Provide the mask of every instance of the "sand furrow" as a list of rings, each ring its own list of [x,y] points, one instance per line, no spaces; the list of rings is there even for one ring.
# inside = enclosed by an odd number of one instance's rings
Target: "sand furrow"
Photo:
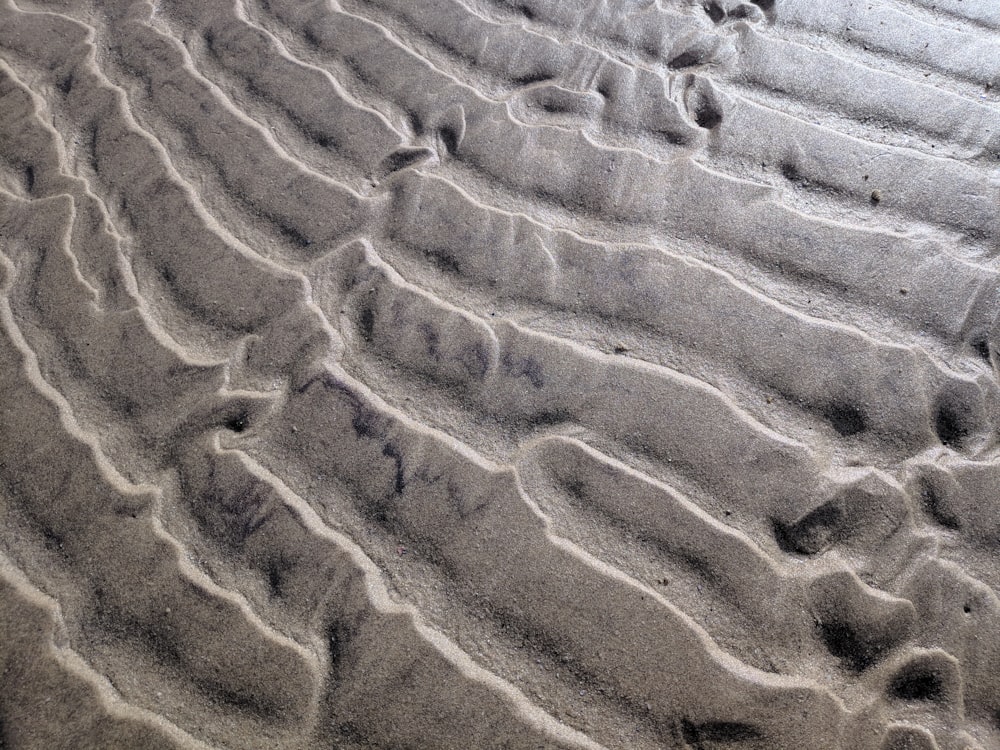
[[[286,112],[295,124],[321,148],[335,151],[354,161],[367,173],[371,173],[386,155],[402,144],[402,136],[376,111],[353,100],[330,74],[314,66],[305,65],[291,56],[274,36],[249,22],[238,14],[232,3],[219,3],[219,7],[210,9],[204,4],[192,7],[181,4],[178,13],[201,14],[194,21],[206,45],[206,52],[230,73],[245,80],[252,93],[267,99]]]
[[[911,150],[869,142],[814,125],[754,103],[735,97],[720,108],[720,120],[707,151],[722,162],[744,162],[753,176],[758,168],[779,172],[793,188],[799,186],[823,190],[861,206],[870,205],[877,211],[900,212],[912,220],[941,225],[960,232],[974,240],[983,240],[989,255],[995,253],[997,228],[994,207],[998,199],[997,189],[986,172],[961,163],[933,156],[917,154]],[[930,174],[937,175],[933,181],[927,179]]]
[[[116,435],[115,453],[118,461],[132,466],[149,464],[136,457],[151,448],[161,448],[152,459],[161,475],[165,464],[179,462],[179,490],[175,493],[167,493],[161,502],[161,512],[171,517],[173,528],[186,529],[184,514],[163,506],[177,504],[182,497],[190,509],[186,512],[196,516],[206,536],[213,540],[215,545],[225,544],[231,552],[234,547],[251,556],[254,551],[245,547],[260,544],[266,546],[270,529],[281,524],[283,505],[276,506],[273,498],[269,505],[261,494],[267,489],[255,488],[253,477],[241,476],[239,463],[235,466],[212,462],[210,456],[199,456],[197,450],[184,457],[176,457],[171,433],[179,430],[191,436],[218,425],[240,434],[252,428],[257,419],[245,403],[227,407],[207,407],[214,416],[207,421],[186,413],[179,403],[190,400],[208,400],[221,384],[221,372],[216,368],[202,367],[207,380],[185,382],[182,376],[184,362],[175,354],[166,357],[162,354],[135,364],[147,379],[143,400],[134,400],[135,405],[115,413],[115,402],[129,398],[121,393],[122,387],[130,384],[120,374],[94,370],[101,362],[126,360],[129,354],[135,357],[151,344],[154,338],[150,331],[140,329],[126,337],[108,331],[114,324],[114,320],[87,321],[86,307],[62,309],[63,319],[47,320],[31,309],[31,301],[22,302],[20,309],[43,324],[45,328],[62,333],[70,346],[74,340],[106,340],[113,351],[104,358],[89,350],[84,354],[74,354],[75,358],[82,360],[80,366],[86,373],[77,372],[60,377],[61,390],[74,397],[74,407],[86,411],[90,419],[97,421],[93,395],[88,403],[80,393],[81,387],[97,385],[98,399],[110,400],[112,404],[105,413],[109,413],[109,422],[116,422],[120,431],[126,423],[139,422],[140,426],[128,434],[131,439],[125,447],[121,445],[122,434]],[[361,715],[355,718],[360,727],[349,731],[347,725],[317,729],[317,736],[342,736],[359,740],[363,736],[376,736],[374,725],[383,725],[384,742],[391,744],[401,741],[399,732],[393,733],[393,727],[411,726],[408,731],[420,733],[419,727],[413,725],[410,717],[419,715],[421,711],[434,711],[441,717],[445,717],[445,707],[434,708],[414,696],[400,696],[393,688],[394,674],[386,674],[385,696],[379,699],[386,702],[405,701],[398,722],[387,716]],[[274,605],[265,597],[257,602],[258,611],[275,626],[294,633],[300,641],[304,638],[319,650],[329,648],[329,644],[322,644],[320,636],[325,632],[324,627],[334,628],[333,615],[328,613],[326,627],[313,624],[316,617],[306,604],[305,611],[297,611],[298,619],[291,622],[274,612]],[[295,558],[301,557],[302,544],[282,545],[271,538],[272,554],[269,559],[257,561],[254,572],[278,591],[287,584],[281,581],[290,577],[292,564],[286,551],[292,547],[299,550]],[[201,568],[211,570],[225,566],[226,556],[217,554],[215,549],[200,542],[197,534],[188,529],[186,533],[187,555],[194,556]],[[494,737],[499,731],[495,725],[467,726],[462,717],[456,716],[449,719],[454,725],[454,747],[469,743],[484,744],[472,737]],[[435,659],[442,660],[432,652],[409,664],[409,668],[430,669]],[[446,679],[457,680],[455,692],[467,692],[470,688],[461,672]],[[398,639],[406,632],[398,621],[392,620],[384,626]],[[337,600],[332,591],[319,593],[313,592],[313,603]],[[158,391],[148,385],[157,383],[182,388],[180,394]],[[35,286],[44,292],[59,286],[36,278]],[[334,715],[345,715],[350,712],[336,703],[326,706]],[[104,322],[105,330],[98,335],[87,330],[88,321],[92,326]],[[337,616],[349,622],[359,613],[340,610]],[[411,652],[421,649],[429,651],[429,645],[415,642],[407,649]],[[361,656],[352,656],[351,662],[369,663],[372,657],[365,657],[363,648]],[[176,414],[157,414],[156,409],[168,404]],[[294,627],[294,622],[309,621],[313,626],[305,630]],[[563,734],[552,725],[547,731],[553,738]],[[358,642],[363,644],[378,636],[370,635],[366,633]],[[306,727],[298,727],[297,732],[312,736],[307,723]],[[45,300],[29,296],[46,311]],[[72,375],[85,380],[84,385],[72,383]],[[372,688],[368,698],[372,700],[381,694]],[[60,359],[54,358],[51,369],[55,371]],[[254,534],[254,545],[248,545],[246,539]],[[20,302],[21,295],[14,293],[10,299]],[[57,262],[49,261],[46,266],[57,268]],[[33,238],[37,243],[42,240],[37,231]],[[419,634],[410,634],[410,639],[420,639]],[[124,348],[114,352],[115,343]],[[531,737],[532,730],[525,728],[525,733]],[[68,255],[63,258],[63,266],[67,265]],[[58,373],[50,372],[49,377],[58,377]],[[283,521],[285,526],[296,518]],[[358,698],[352,692],[347,698]],[[76,322],[72,327],[66,320]],[[398,669],[403,670],[408,666],[401,665]],[[443,673],[437,680],[446,678]]]
[[[413,174],[393,185],[395,223],[389,235],[424,255],[429,261],[466,281],[488,288],[492,294],[537,303],[568,311],[585,312],[654,330],[677,348],[673,354],[681,367],[695,356],[712,359],[711,372],[719,373],[732,363],[756,382],[828,420],[842,436],[871,430],[896,437],[914,447],[928,440],[935,389],[964,391],[972,385],[931,367],[922,351],[904,349],[871,339],[850,328],[792,312],[713,268],[655,248],[617,247],[583,241],[566,232],[555,232],[530,220],[480,205],[443,179]],[[531,270],[531,284],[504,276],[504,268],[512,264]],[[802,355],[792,369],[783,353],[788,346]],[[892,401],[892,408],[877,404],[884,396]],[[605,280],[599,288],[588,282],[593,277]],[[837,393],[838,385],[850,383],[850,390]]]
[[[67,173],[68,156],[57,129],[45,122],[45,102],[31,92],[8,65],[0,63],[0,79],[5,117],[0,127],[5,146],[3,156],[12,168],[23,175],[23,190],[13,193],[22,198],[41,198],[65,194],[73,196],[76,214],[73,222],[74,242],[79,242],[85,233],[89,239],[88,251],[74,257],[74,274],[94,297],[104,305],[113,308],[129,305],[130,278],[122,263],[119,234],[112,222],[106,207],[85,180]]]
[[[499,182],[507,190],[599,218],[608,223],[638,223],[684,237],[709,238],[715,247],[739,254],[805,282],[819,284],[907,319],[911,324],[956,338],[971,327],[992,327],[993,310],[989,297],[980,305],[989,309],[989,319],[978,323],[967,320],[974,310],[957,311],[952,301],[957,298],[978,304],[971,286],[981,284],[985,294],[993,295],[990,270],[945,254],[938,243],[852,225],[817,220],[776,201],[774,191],[762,185],[728,178],[683,157],[663,163],[632,151],[601,148],[581,134],[554,127],[517,125],[503,108],[469,97],[442,74],[389,39],[377,26],[344,15],[336,26],[319,16],[297,21],[304,35],[313,37],[321,48],[339,56],[357,56],[356,64],[370,67],[362,76],[385,86],[383,92],[425,123],[440,121],[445,133],[457,132],[452,120],[460,116],[462,138],[449,150],[454,158]],[[392,83],[391,70],[408,69],[423,79],[419,87],[402,89]],[[954,296],[942,297],[941,283],[954,282],[959,289]],[[416,92],[442,87],[432,104]],[[379,55],[361,55],[377,45]]]
[[[367,19],[375,8],[383,10],[398,37],[410,30],[431,42],[433,46],[447,56],[439,63],[490,97],[509,100],[517,96],[524,107],[558,119],[583,121],[598,120],[603,127],[619,135],[638,133],[651,137],[659,144],[678,146],[698,143],[704,137],[668,83],[654,71],[632,67],[598,50],[576,44],[565,44],[544,35],[529,32],[517,24],[497,24],[470,13],[458,0],[437,0],[432,12],[416,12],[412,5],[394,0],[381,0],[375,3],[346,6]],[[467,79],[489,73],[493,80]]]
[[[329,280],[327,289],[316,289],[317,300],[323,310],[343,310],[355,330],[345,332],[349,345],[371,346],[404,367],[429,377],[438,387],[454,386],[475,407],[524,427],[578,423],[701,476],[701,465],[727,455],[730,466],[711,473],[710,480],[737,497],[764,497],[765,504],[795,497],[794,485],[816,486],[818,478],[817,466],[805,448],[755,425],[722,394],[691,378],[634,360],[610,357],[503,320],[489,324],[443,304],[404,283],[360,242],[347,246],[329,259],[328,268],[316,270]],[[653,426],[658,423],[695,423],[719,419],[731,427],[726,437],[685,435],[685,442]],[[767,487],[773,475],[760,472],[761,484],[741,488],[750,467],[768,467],[789,483]],[[615,410],[619,399],[643,400],[645,410],[626,417]],[[616,394],[612,402],[593,397],[599,392]]]
[[[548,83],[525,91],[517,114],[539,119],[532,109],[540,109],[558,122],[571,114],[585,121],[590,110],[601,112],[615,128],[615,112],[628,111],[633,126],[638,123],[634,114],[652,105],[657,113],[663,111],[662,101],[673,109],[673,119],[689,128],[686,136],[674,125],[674,141],[697,144],[696,132],[712,118],[708,148],[715,158],[769,166],[789,177],[789,185],[814,184],[865,204],[876,203],[885,209],[902,208],[911,215],[989,238],[994,234],[996,191],[985,174],[949,161],[938,161],[933,170],[917,156],[902,150],[887,154],[884,146],[860,142],[794,118],[783,118],[768,108],[759,108],[715,90],[707,78],[671,75],[664,77],[639,68],[634,89],[621,96],[622,63],[612,61],[606,66],[588,62],[585,58],[565,61],[539,43],[522,42],[532,54],[551,65],[552,71],[528,74],[509,70],[513,58],[491,55],[479,38],[510,48],[499,29],[516,34],[511,28],[483,22],[471,13],[462,21],[460,34],[450,27],[442,29],[429,25],[442,18],[455,25],[456,10],[465,7],[449,1],[447,13],[406,12],[407,4],[384,0],[378,4],[396,12],[408,25],[419,24],[420,31],[468,66],[461,70],[490,70],[515,84],[528,77]],[[855,67],[831,55],[818,59],[802,59],[807,49],[791,44],[775,49],[771,41],[747,27],[740,30],[736,61],[724,65],[734,69],[733,77],[772,86],[792,94],[816,96],[818,81],[782,72],[792,70],[823,70],[824,92],[838,103],[851,103],[847,92],[866,92],[857,98],[869,109],[852,114],[871,120],[871,103],[884,103],[897,121],[901,112],[883,99]],[[910,104],[909,118],[956,134],[956,123],[973,130],[971,145],[980,150],[992,148],[995,123],[990,110],[954,96],[949,99],[953,114],[940,112],[945,97],[926,85],[917,97],[913,91],[900,92],[900,99]],[[934,171],[952,186],[943,192],[938,182],[923,185],[921,177]],[[837,69],[830,61],[843,63],[839,90],[831,79]],[[450,40],[468,38],[469,50],[456,50]],[[814,165],[805,155],[828,155],[829,162]],[[927,118],[927,100],[935,98],[935,119]],[[889,81],[881,88],[897,92],[900,84]],[[769,133],[781,134],[770,140]]]
[[[614,42],[614,51],[638,69],[661,71],[667,75],[688,68],[724,80],[748,79],[823,105],[827,112],[842,112],[865,125],[877,118],[922,132],[930,132],[946,141],[954,139],[981,148],[996,139],[989,109],[982,101],[972,101],[926,85],[926,77],[918,75],[911,81],[884,70],[884,65],[863,65],[844,56],[778,37],[760,23],[766,19],[760,8],[744,2],[712,2],[680,8],[695,16],[674,16],[669,8],[623,15],[622,25],[633,27],[629,33],[607,34],[574,18],[571,29],[547,3],[533,5],[529,27],[557,34],[568,32],[585,37],[595,44]],[[665,26],[667,35],[685,27],[690,51],[665,53],[657,23]],[[936,114],[932,119],[918,103],[933,95]],[[715,40],[705,28],[707,18],[716,24]],[[672,62],[679,56],[683,65]],[[812,70],[823,71],[813,78]]]
[[[46,359],[48,376],[62,369],[64,394],[68,388],[94,406],[94,400],[104,402],[100,416],[90,415],[93,430],[113,441],[150,447],[188,422],[202,420],[216,424],[230,421],[243,411],[256,409],[251,400],[226,407],[210,398],[224,383],[263,381],[272,386],[275,368],[282,366],[278,347],[269,347],[267,365],[254,352],[269,336],[260,328],[253,339],[241,345],[245,359],[241,366],[224,372],[218,361],[202,358],[200,346],[184,351],[159,324],[139,294],[132,270],[121,251],[122,238],[104,215],[100,225],[91,220],[90,212],[102,207],[80,180],[63,174],[64,162],[46,163],[27,153],[18,155],[37,176],[35,193],[57,193],[53,197],[27,203],[12,198],[3,202],[9,218],[8,237],[17,243],[7,250],[22,274],[11,300],[17,310],[37,324],[30,332],[36,350]],[[287,317],[313,319],[312,331],[301,331],[301,341],[286,356],[298,356],[319,345],[326,352],[334,334],[325,332],[318,317],[300,300]],[[97,278],[106,281],[99,288],[87,283],[78,272],[82,261],[92,265]],[[137,370],[122,372],[115,363],[133,358]],[[135,372],[161,373],[147,382],[135,380]],[[25,133],[42,127],[37,121],[25,127]],[[117,423],[115,431],[104,430],[104,423]],[[49,247],[38,245],[43,236],[49,239]],[[121,426],[130,425],[129,434],[121,434]],[[72,194],[59,192],[67,186]]]
[[[974,152],[992,149],[997,137],[991,108],[925,85],[908,82],[831,54],[774,39],[745,24],[736,25],[734,34],[719,34],[718,46],[726,52],[716,52],[713,59],[693,58],[687,66],[668,63],[665,73],[640,67],[647,50],[629,49],[630,66],[604,55],[600,63],[590,62],[584,52],[563,60],[573,48],[559,55],[553,41],[538,33],[536,41],[516,26],[492,23],[468,11],[456,0],[449,0],[440,13],[417,13],[407,4],[391,0],[374,3],[393,13],[389,20],[414,29],[461,62],[450,68],[465,75],[491,71],[501,80],[513,81],[513,94],[522,79],[538,80],[544,84],[525,89],[522,113],[532,117],[536,108],[558,120],[574,114],[584,125],[598,113],[615,132],[643,125],[642,116],[651,108],[657,114],[671,107],[675,143],[697,143],[699,111],[696,99],[701,92],[687,93],[693,82],[682,72],[689,68],[708,73],[713,80],[753,82],[791,96],[843,108],[853,118],[874,127],[886,123],[931,133],[947,142],[952,138]],[[546,72],[523,73],[510,70],[515,57],[491,55],[479,38],[506,48],[509,35],[518,37],[518,59],[530,52],[534,68],[548,64]],[[783,129],[776,124],[764,122],[755,126],[744,125],[737,128],[756,135]],[[824,151],[843,153],[842,144],[821,128],[824,138],[833,138]],[[742,145],[726,149],[756,162],[760,159]],[[794,133],[793,138],[805,152],[813,150]],[[622,128],[620,113],[628,113],[628,127]],[[934,117],[928,117],[928,101],[934,100]],[[463,40],[469,48],[456,49],[456,40]],[[802,71],[823,71],[813,79]],[[647,128],[652,135],[661,132],[660,126]],[[713,149],[727,146],[712,138]],[[698,81],[695,88],[704,90],[709,84]],[[713,114],[727,122],[726,111]],[[707,103],[714,97],[701,95]]]
[[[351,541],[327,526],[312,508],[242,452],[221,448],[219,436],[191,443],[177,459],[178,491],[216,554],[218,569],[262,609],[272,611],[284,627],[327,653],[329,678],[320,706],[324,718],[311,734],[309,743],[366,742],[388,747],[419,745],[422,737],[435,731],[441,746],[568,747],[592,747],[589,743],[531,707],[523,696],[473,664],[451,644],[414,622],[412,613],[390,601],[377,569]],[[449,696],[463,694],[483,710],[469,716],[451,706]],[[386,658],[386,653],[398,649],[399,659]]]
[[[4,747],[46,748],[93,747],[121,748],[140,745],[151,748],[202,748],[207,747],[162,719],[155,713],[126,704],[102,676],[85,663],[69,646],[58,603],[30,583],[11,561],[0,555],[0,631],[6,636],[0,644],[0,662],[3,676],[2,689],[5,699],[0,717]]]
[[[370,250],[359,244],[331,260],[338,265],[326,285],[315,284],[319,305],[340,307],[358,328],[355,334],[344,328],[346,343],[345,362],[364,361],[366,348],[388,358],[394,368],[405,368],[423,377],[427,388],[453,411],[441,422],[455,433],[461,419],[466,425],[496,421],[520,443],[534,435],[581,433],[636,456],[651,459],[671,474],[698,488],[700,502],[718,517],[725,516],[775,551],[812,558],[834,547],[843,550],[866,575],[896,576],[913,550],[911,540],[899,533],[909,522],[910,510],[900,487],[882,473],[828,465],[813,452],[770,431],[736,408],[725,395],[676,373],[618,357],[601,355],[506,322],[488,324],[442,304],[408,286],[371,256]],[[726,437],[701,434],[698,427],[706,421],[729,424]],[[655,429],[656,424],[676,424],[685,441]],[[349,279],[346,293],[336,296],[337,277]],[[597,393],[615,393],[612,402],[602,402]]]
[[[120,232],[127,226],[133,242],[129,258],[145,303],[154,308],[171,334],[195,347],[217,352],[219,344],[261,327],[266,322],[300,306],[303,296],[301,278],[265,261],[219,228],[175,171],[161,145],[130,116],[122,91],[110,85],[96,64],[93,47],[89,43],[74,49],[47,50],[43,65],[58,72],[50,77],[62,97],[49,101],[49,106],[59,106],[73,128],[75,145],[84,147],[91,187],[99,190],[105,204],[121,214]],[[8,15],[3,26],[11,43],[40,22],[34,13]],[[239,277],[246,293],[235,299],[213,292],[215,284]],[[165,213],[171,216],[171,233],[162,232],[159,221]],[[61,17],[44,15],[46,23],[75,23]]]
[[[479,0],[467,4],[484,6],[483,12],[500,11],[509,19],[530,28],[545,29],[554,35],[619,53],[641,53],[645,65],[663,61],[676,67],[686,67],[713,60],[718,47],[708,19],[700,10],[694,14],[689,7],[672,8],[669,4],[634,5],[627,3],[599,2],[561,3],[548,0]]]
[[[943,704],[940,711],[954,727],[975,730],[975,722],[984,725],[990,729],[981,735],[984,748],[995,744],[998,688],[996,684],[995,645],[1000,606],[994,590],[972,579],[953,563],[939,558],[930,558],[915,566],[901,593],[914,603],[918,616],[917,642],[941,650],[953,660],[952,664],[930,665],[915,669],[901,670],[904,680],[926,681],[931,690],[925,690],[920,700]],[[948,674],[958,671],[961,676],[961,696],[948,695],[947,681],[954,681]]]
[[[990,35],[948,28],[942,25],[932,25],[886,3],[875,6],[868,12],[862,12],[860,7],[830,2],[816,3],[774,3],[772,12],[774,23],[802,28],[840,38],[853,45],[927,69],[980,85],[994,85],[1000,75],[1000,46]]]
[[[314,657],[265,626],[251,614],[242,600],[220,589],[184,559],[177,543],[166,533],[156,516],[157,494],[147,486],[130,486],[109,464],[75,424],[66,404],[44,381],[6,303],[2,309],[4,328],[4,433],[20,435],[19,449],[4,451],[3,478],[11,508],[28,521],[30,532],[5,539],[17,552],[40,563],[30,549],[48,546],[56,555],[64,589],[59,598],[83,633],[69,639],[76,649],[114,675],[112,682],[133,702],[160,710],[183,729],[209,718],[197,709],[200,695],[212,696],[216,712],[215,732],[225,732],[224,713],[234,711],[258,723],[258,731],[280,733],[283,725],[314,720],[317,675]],[[127,670],[136,668],[136,658],[154,675],[174,682],[171,711],[160,703],[150,680],[137,680]],[[297,687],[293,692],[257,679],[262,664],[269,664]],[[149,585],[160,592],[154,600],[141,594]],[[206,640],[201,635],[205,630],[220,632],[218,640]],[[5,263],[8,285],[13,269]]]
[[[962,20],[979,24],[988,28],[1000,28],[1000,13],[995,6],[988,0],[908,0],[912,4],[946,13]]]
[[[471,748],[985,749],[1000,744],[1000,575],[997,571],[998,337],[997,12],[981,0],[874,0],[861,4],[796,0],[427,0],[0,1],[0,747]]]
[[[157,336],[152,322],[138,309],[106,311],[97,306],[82,281],[73,276],[72,226],[76,216],[72,200],[66,194],[28,203],[0,198],[5,228],[12,243],[7,252],[15,278],[8,300],[20,318],[32,326],[25,333],[38,355],[45,376],[57,384],[61,393],[79,403],[78,407],[112,456],[124,445],[154,450],[157,442],[174,431],[195,414],[208,420],[212,409],[198,399],[222,387],[224,374],[218,366],[178,358],[174,344],[161,333]],[[159,371],[171,377],[146,381],[136,378],[136,373]],[[126,370],[120,366],[126,361],[132,365]]]
[[[196,73],[179,43],[138,21],[128,21],[123,26],[121,51],[124,64],[142,76],[156,105],[176,121],[179,128],[220,172],[227,187],[249,204],[283,226],[288,234],[305,246],[342,237],[356,228],[363,221],[366,207],[359,196],[328,178],[305,168],[282,153],[272,136],[228,104],[221,93]],[[223,146],[234,141],[242,144],[238,151]]]
[[[922,518],[928,525],[945,533],[946,544],[941,556],[958,560],[965,556],[987,558],[995,552],[1000,529],[992,511],[990,498],[995,484],[1000,478],[1000,467],[994,454],[985,460],[972,460],[946,447],[923,452],[908,462],[907,479],[913,494],[918,500]],[[987,569],[981,579],[1000,591],[1000,579]]]
[[[372,523],[400,539],[412,556],[444,568],[453,585],[465,590],[490,617],[503,621],[506,630],[542,650],[558,649],[585,685],[614,691],[633,713],[643,704],[665,742],[685,724],[699,725],[722,721],[742,727],[758,744],[803,742],[808,733],[826,733],[828,743],[839,732],[840,708],[823,692],[804,685],[797,687],[762,673],[751,677],[707,640],[689,619],[650,591],[595,563],[566,543],[547,537],[544,522],[519,493],[513,473],[490,468],[468,452],[396,414],[345,375],[327,370],[294,387],[270,441],[269,451],[249,450],[265,464],[303,466],[291,475],[322,473],[339,477],[350,486],[356,507]],[[693,669],[717,669],[721,682],[739,681],[743,700],[734,704],[727,689],[695,696],[687,693],[679,676]],[[322,439],[307,441],[293,427],[309,414],[323,414]],[[780,722],[771,717],[804,700],[809,721]],[[311,500],[316,493],[297,477],[291,489]],[[609,637],[597,644],[584,635],[597,624]],[[557,611],[572,613],[570,617],[554,617]]]
[[[526,492],[553,520],[553,530],[574,537],[587,528],[579,543],[599,558],[614,553],[620,567],[635,571],[638,578],[677,604],[743,660],[771,672],[809,676],[809,671],[830,658],[829,647],[815,626],[815,610],[830,605],[814,594],[827,581],[841,579],[848,572],[827,561],[815,566],[790,565],[776,550],[769,555],[728,523],[739,523],[739,510],[722,510],[722,523],[664,485],[655,482],[573,439],[547,438],[527,446],[517,465],[519,479]],[[872,589],[867,592],[868,605],[891,620],[891,608]],[[780,641],[767,632],[795,632],[795,649],[782,654]],[[902,633],[895,633],[879,647],[887,652],[897,645]],[[802,659],[810,641],[813,659]],[[624,503],[611,498],[628,498]],[[899,600],[893,606],[906,607]]]
[[[944,92],[940,88],[856,63],[837,54],[774,38],[748,26],[738,31],[740,58],[726,78],[760,85],[787,95],[813,102],[828,111],[841,112],[853,119],[882,130],[887,124],[910,137],[914,130],[946,143],[955,143],[972,152],[996,148],[997,138],[995,114],[987,104]]]

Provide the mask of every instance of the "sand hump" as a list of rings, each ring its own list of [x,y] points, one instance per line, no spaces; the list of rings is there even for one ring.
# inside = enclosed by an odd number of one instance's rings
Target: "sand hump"
[[[0,0],[0,750],[199,748],[493,749],[984,750],[1000,747],[1000,393],[996,376],[1000,295],[1000,5],[992,0],[180,0]]]

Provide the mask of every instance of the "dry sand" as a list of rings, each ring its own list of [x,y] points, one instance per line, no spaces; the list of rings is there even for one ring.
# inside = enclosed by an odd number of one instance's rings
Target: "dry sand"
[[[1000,748],[1000,388],[996,377],[1000,203],[1000,4],[992,0],[301,0],[0,1],[0,748],[661,748],[953,750]]]

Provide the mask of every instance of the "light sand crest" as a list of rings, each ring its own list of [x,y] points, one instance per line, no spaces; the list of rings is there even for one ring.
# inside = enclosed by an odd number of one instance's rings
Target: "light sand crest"
[[[1000,571],[997,562],[997,350],[1000,115],[1000,16],[989,1],[882,0],[864,5],[796,0],[566,3],[561,0],[170,0],[91,3],[0,0],[0,750],[11,748],[815,748],[960,750],[1000,746]]]

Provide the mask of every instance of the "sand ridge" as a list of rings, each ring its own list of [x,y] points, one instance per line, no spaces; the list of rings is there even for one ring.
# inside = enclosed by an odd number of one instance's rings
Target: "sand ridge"
[[[998,12],[989,2],[620,1],[494,0],[169,0],[96,3],[0,0],[0,748],[230,747],[235,748],[987,748],[1000,746],[1000,568],[996,563],[998,218]]]

